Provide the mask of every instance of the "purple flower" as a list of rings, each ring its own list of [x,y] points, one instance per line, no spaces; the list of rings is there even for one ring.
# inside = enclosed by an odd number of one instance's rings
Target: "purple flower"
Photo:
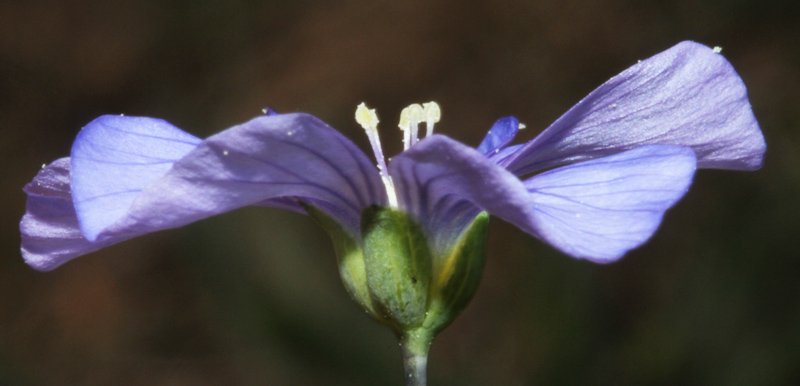
[[[48,271],[80,255],[154,231],[182,226],[197,220],[249,205],[276,207],[302,212],[312,206],[333,219],[357,243],[361,238],[360,225],[362,213],[372,206],[395,207],[409,215],[422,228],[434,259],[450,250],[460,234],[483,211],[509,222],[571,256],[598,262],[611,262],[650,239],[666,210],[678,201],[689,188],[696,168],[751,170],[761,167],[765,144],[740,77],[717,50],[686,41],[636,64],[600,86],[534,139],[521,145],[509,145],[520,127],[515,117],[498,119],[477,149],[431,132],[418,142],[417,125],[425,122],[430,132],[438,118],[438,105],[412,106],[400,119],[406,133],[406,149],[385,165],[377,136],[377,116],[362,106],[358,118],[368,131],[380,168],[350,141],[316,117],[303,113],[267,114],[201,140],[160,119],[103,115],[85,126],[74,141],[70,156],[46,165],[24,189],[28,195],[27,210],[21,221],[22,254],[29,266]]]

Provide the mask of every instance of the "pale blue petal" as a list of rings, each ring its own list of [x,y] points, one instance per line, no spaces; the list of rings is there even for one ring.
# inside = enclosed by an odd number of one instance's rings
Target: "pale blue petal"
[[[400,206],[418,220],[428,234],[435,255],[439,255],[448,250],[461,232],[482,209],[515,224],[524,224],[532,214],[532,210],[526,205],[529,194],[520,180],[473,148],[441,135],[434,135],[424,139],[408,150],[394,157],[389,167],[397,192]]]
[[[760,168],[766,147],[763,136],[750,106],[745,85],[731,65],[722,55],[703,45],[692,42],[682,42],[674,47],[636,64],[608,81],[593,91],[515,155],[502,163],[518,175],[525,175],[535,171],[573,162],[601,157],[646,144],[667,144],[691,147],[697,156],[699,168],[750,170]]]
[[[386,205],[386,197],[376,168],[353,143],[315,117],[305,114],[279,114],[260,117],[217,134],[195,145],[192,138],[166,133],[156,119],[142,121],[156,126],[156,136],[123,125],[137,122],[136,118],[114,120],[112,124],[105,121],[80,137],[72,154],[80,159],[72,161],[72,182],[66,181],[70,162],[65,158],[43,170],[28,186],[28,211],[22,219],[23,252],[29,264],[40,269],[51,269],[75,257],[105,246],[158,230],[178,227],[197,220],[249,205],[270,205],[296,210],[298,201],[314,205],[341,223],[345,230],[357,237],[362,209],[372,205]],[[173,160],[185,145],[193,148],[181,158]],[[38,186],[55,186],[51,189],[42,189]],[[165,142],[173,142],[173,150]]]
[[[99,233],[124,215],[138,195],[166,173],[176,160],[180,159],[198,146],[201,140],[160,119],[111,115],[103,115],[88,124],[81,130],[73,144],[71,152],[71,188],[76,210],[80,215],[80,225],[85,236],[93,242]]]
[[[600,262],[612,261],[645,242],[657,228],[665,211],[686,193],[695,169],[695,156],[690,148],[664,145],[650,145],[607,157],[552,170],[524,182],[474,149],[443,136],[434,135],[393,159],[390,168],[397,189],[400,205],[419,221],[430,235],[433,248],[439,252],[447,250],[459,233],[479,211],[484,210],[511,223],[574,257]]]
[[[245,206],[269,204],[271,199],[288,197],[309,202],[318,206],[340,222],[348,230],[357,234],[361,211],[368,206],[385,203],[385,195],[376,169],[362,152],[351,142],[320,120],[307,114],[278,114],[259,117],[210,137],[173,165],[163,176],[140,192],[124,212],[98,234],[99,241],[129,233],[141,234],[161,229],[178,227],[197,220]],[[278,200],[271,203],[291,208],[291,200]],[[78,208],[79,219],[84,214]]]
[[[566,166],[546,172],[528,179],[525,184],[530,193],[530,203],[534,210],[535,233],[541,238],[565,253],[575,257],[600,262],[613,261],[647,241],[657,229],[666,210],[678,201],[689,188],[696,166],[696,157],[690,148],[665,145],[648,145],[610,156]]]
[[[21,253],[26,263],[37,270],[48,271],[55,268],[77,256],[88,253],[108,245],[110,243],[91,243],[81,234],[70,193],[70,158],[63,158],[53,162],[40,170],[36,177],[25,186],[24,190],[28,197],[26,211],[20,223],[21,243]]]

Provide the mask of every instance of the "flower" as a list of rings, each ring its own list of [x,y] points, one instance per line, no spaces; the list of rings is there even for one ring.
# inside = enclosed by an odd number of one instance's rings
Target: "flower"
[[[381,173],[376,173],[369,159],[344,136],[309,114],[268,114],[201,140],[160,119],[103,115],[84,127],[74,142],[70,158],[62,158],[44,167],[24,189],[29,196],[27,211],[21,222],[23,257],[35,269],[49,270],[88,252],[156,230],[172,228],[247,205],[274,206],[304,212],[298,201],[315,206],[341,224],[353,236],[358,238],[361,213],[369,207],[393,205],[410,214],[431,238],[433,250],[443,250],[483,210],[504,219],[570,255],[599,262],[612,261],[646,241],[656,229],[665,210],[681,198],[691,182],[695,167],[746,170],[759,169],[765,149],[764,140],[750,107],[742,80],[717,50],[692,42],[683,42],[633,66],[598,87],[529,143],[508,146],[520,126],[513,116],[499,119],[476,150],[442,135],[428,135],[417,143],[418,133],[406,130],[406,150],[385,166],[379,143],[375,147]],[[431,104],[405,110],[402,125],[414,128],[425,119],[431,129],[438,117],[438,105]]]
[[[85,126],[74,141],[70,156],[45,165],[24,189],[28,196],[26,212],[20,222],[22,256],[31,267],[45,272],[92,251],[151,232],[176,227],[249,205],[283,208],[313,216],[331,236],[339,261],[340,275],[351,296],[376,319],[392,327],[401,338],[408,377],[423,380],[428,347],[434,335],[452,321],[473,295],[482,272],[488,213],[513,224],[572,257],[603,263],[614,261],[647,241],[655,232],[665,212],[687,192],[697,168],[753,170],[761,166],[766,144],[751,109],[743,82],[719,51],[693,42],[683,42],[625,70],[598,87],[530,142],[510,145],[522,125],[514,116],[498,119],[476,149],[432,132],[441,115],[437,103],[413,104],[401,112],[400,127],[404,132],[404,150],[386,163],[377,130],[378,116],[362,103],[356,111],[356,121],[366,130],[378,167],[348,139],[316,117],[303,113],[277,114],[272,111],[202,140],[158,118],[102,115]],[[419,124],[427,126],[425,138],[419,140]]]
[[[24,189],[28,195],[27,210],[20,223],[22,257],[37,270],[51,270],[80,255],[151,232],[176,227],[248,205],[277,207],[313,215],[333,236],[340,259],[341,274],[352,295],[377,318],[388,312],[401,329],[420,323],[419,300],[428,308],[428,285],[441,288],[457,274],[466,277],[447,301],[455,309],[464,305],[481,273],[486,212],[509,222],[572,257],[602,263],[614,261],[648,240],[659,225],[665,212],[687,192],[697,167],[753,171],[761,166],[766,146],[741,79],[719,51],[693,42],[683,42],[627,69],[598,87],[535,138],[525,144],[509,145],[522,125],[513,117],[499,118],[476,149],[432,131],[440,115],[438,104],[411,105],[400,115],[406,149],[386,164],[377,131],[378,115],[361,104],[355,118],[367,132],[379,168],[349,140],[316,117],[303,113],[278,114],[271,112],[202,140],[160,119],[104,115],[87,124],[77,136],[69,156],[46,165]],[[397,288],[388,288],[385,300],[380,289],[397,272],[406,279],[407,298],[391,298]],[[424,123],[428,130],[419,141],[418,126]]]

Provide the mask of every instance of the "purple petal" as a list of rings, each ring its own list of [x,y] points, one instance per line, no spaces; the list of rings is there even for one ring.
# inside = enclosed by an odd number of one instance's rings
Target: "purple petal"
[[[183,157],[199,145],[201,140],[160,119],[111,115],[104,115],[93,120],[81,130],[73,144],[71,154],[71,188],[76,210],[80,215],[81,229],[88,239],[94,241],[99,233],[124,215],[139,194],[169,171],[175,161]]]
[[[429,235],[435,257],[447,251],[456,238],[482,209],[515,224],[524,224],[533,213],[527,204],[529,195],[523,183],[515,176],[493,162],[475,149],[441,135],[434,135],[426,138],[410,149],[394,157],[389,167],[396,189],[400,206],[418,220]]]
[[[631,67],[600,86],[504,163],[509,169],[520,175],[571,162],[601,157],[646,144],[668,144],[692,147],[697,157],[699,167],[708,168],[751,170],[761,167],[765,146],[764,139],[750,106],[744,84],[729,62],[724,57],[705,46],[692,42],[683,42]]]
[[[80,204],[75,206],[81,223],[87,221],[91,243],[78,237],[74,212],[69,204],[66,161],[58,161],[59,192],[52,197],[29,190],[29,212],[23,220],[23,249],[33,250],[38,256],[27,260],[41,269],[50,269],[89,251],[154,231],[181,226],[200,219],[248,205],[280,205],[292,209],[292,198],[309,202],[339,221],[347,231],[357,234],[361,211],[368,206],[385,204],[385,193],[376,169],[359,149],[340,134],[316,118],[306,114],[283,114],[260,117],[226,130],[203,141],[181,159],[169,165],[161,175],[155,177],[155,158],[167,159],[169,154],[157,144],[143,144],[142,133],[123,126],[135,120],[119,120],[109,131],[121,129],[132,136],[128,143],[151,148],[152,152],[127,151],[115,144],[127,142],[115,136],[91,133],[78,139],[72,155],[82,161],[72,160],[72,190]],[[44,170],[29,186],[54,180],[43,176]],[[52,244],[62,233],[69,233],[69,242]],[[62,224],[51,219],[66,213],[72,218]],[[143,136],[158,142],[166,139],[163,135]],[[110,165],[118,165],[119,171],[116,175]],[[137,166],[144,170],[141,175],[134,173]],[[121,153],[131,156],[118,162]],[[104,190],[102,185],[110,185],[116,188]],[[87,191],[98,195],[89,197]]]
[[[488,156],[497,153],[502,148],[509,144],[514,138],[519,130],[519,122],[517,118],[513,116],[508,116],[499,119],[495,122],[477,148],[478,151]]]
[[[259,117],[210,137],[189,154],[174,164],[167,174],[141,192],[126,212],[97,236],[102,239],[132,232],[138,234],[176,227],[210,216],[278,197],[295,197],[313,202],[353,232],[358,229],[361,211],[369,205],[382,204],[385,199],[380,180],[375,168],[361,151],[339,133],[315,117],[305,114],[282,114]]]
[[[565,253],[578,258],[583,258],[598,262],[608,262],[618,259],[628,251],[646,242],[658,227],[665,211],[680,199],[690,186],[696,165],[695,155],[690,148],[665,145],[647,145],[615,155],[554,169],[526,180],[525,184],[530,192],[530,203],[535,211],[533,221],[537,235]]]
[[[102,248],[109,243],[92,243],[85,239],[80,230],[70,194],[69,172],[70,158],[61,158],[43,168],[32,181],[25,186],[24,190],[28,196],[25,213],[20,223],[21,241],[21,252],[26,263],[37,270],[48,271],[53,269],[77,256]]]
[[[514,156],[525,144],[518,144],[514,145],[511,145],[498,150],[498,151],[488,157],[496,163],[503,165],[507,162],[506,160]]]
[[[571,256],[602,262],[613,260],[646,241],[656,229],[664,212],[684,194],[691,180],[695,167],[695,158],[691,149],[674,146],[659,145],[645,146],[616,155],[550,171],[522,183],[519,179],[475,150],[446,137],[436,135],[425,139],[412,148],[394,158],[390,166],[401,206],[421,222],[431,237],[434,250],[443,252],[478,211],[485,210],[552,244]]]
[[[357,231],[361,212],[366,206],[385,203],[385,195],[376,169],[359,149],[339,133],[318,119],[307,114],[282,114],[259,117],[210,137],[188,155],[175,163],[170,171],[155,184],[147,188],[136,200],[124,219],[119,220],[103,232],[114,235],[127,229],[148,231],[176,227],[203,218],[278,197],[293,197],[314,202],[349,229]]]

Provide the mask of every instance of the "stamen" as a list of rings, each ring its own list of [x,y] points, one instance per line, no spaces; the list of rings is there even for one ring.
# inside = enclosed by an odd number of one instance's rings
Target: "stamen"
[[[401,111],[398,127],[404,132],[404,150],[408,149],[418,141],[418,124],[422,121],[424,116],[423,107],[418,104],[411,104]]]
[[[426,125],[426,137],[432,135],[434,131],[434,124],[440,121],[441,115],[441,111],[439,106],[436,102],[433,101],[423,104],[424,113]]]
[[[388,172],[377,129],[379,121],[376,113],[374,109],[369,109],[363,102],[357,106],[355,114],[355,121],[365,130],[376,159],[380,175],[385,187],[390,206],[394,208],[398,207],[397,198],[392,179]]]

